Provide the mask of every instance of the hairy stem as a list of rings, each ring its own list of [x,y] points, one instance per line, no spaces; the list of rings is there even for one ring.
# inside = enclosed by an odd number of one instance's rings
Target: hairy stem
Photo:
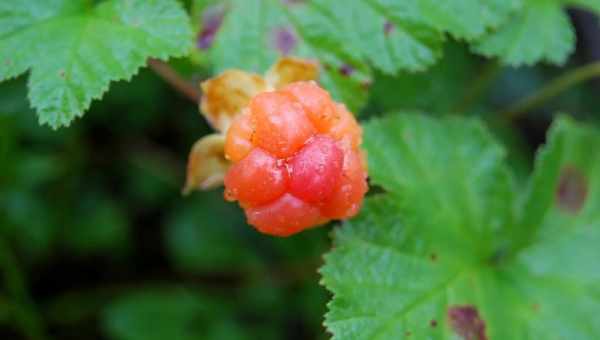
[[[515,120],[525,113],[530,111],[538,107],[547,101],[575,85],[600,76],[600,60],[580,67],[570,71],[560,76],[549,83],[533,94],[521,100],[503,112],[502,116],[509,120]]]
[[[4,280],[4,285],[10,296],[11,302],[11,309],[14,320],[17,326],[26,337],[31,340],[47,340],[48,338],[45,334],[43,323],[27,291],[25,279],[17,260],[6,242],[0,237],[0,271]]]
[[[200,98],[200,92],[198,88],[191,82],[181,77],[171,66],[164,62],[156,59],[150,59],[148,63],[151,69],[171,86],[181,94],[195,103],[198,103]]]

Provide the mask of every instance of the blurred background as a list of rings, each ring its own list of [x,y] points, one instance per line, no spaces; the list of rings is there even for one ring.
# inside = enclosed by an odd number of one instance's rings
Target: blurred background
[[[188,151],[195,141],[211,131],[193,103],[178,93],[147,67],[129,82],[114,83],[103,100],[94,102],[85,117],[58,131],[40,125],[26,98],[26,76],[0,84],[0,339],[112,339],[117,340],[194,339],[328,339],[322,324],[329,294],[319,283],[318,267],[330,245],[328,234],[333,225],[308,231],[283,240],[259,234],[246,224],[240,208],[223,200],[221,190],[193,194],[185,198],[181,194]],[[425,74],[392,76],[374,75],[368,104],[359,114],[360,119],[399,109],[416,109],[432,113],[465,113],[483,116],[508,148],[512,166],[522,179],[530,169],[532,156],[543,137],[554,112],[567,112],[589,121],[598,121],[600,106],[597,83],[589,82],[573,87],[509,123],[499,119],[497,114],[568,70],[600,59],[600,35],[596,18],[582,11],[569,12],[578,32],[578,48],[566,67],[506,68],[472,55],[462,42],[448,42],[444,59]],[[171,61],[171,66],[187,79],[196,83],[212,74],[206,63],[187,59]],[[203,28],[197,26],[199,56],[205,39]]]

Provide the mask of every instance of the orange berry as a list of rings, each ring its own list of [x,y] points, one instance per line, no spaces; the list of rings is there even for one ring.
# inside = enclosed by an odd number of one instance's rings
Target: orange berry
[[[336,123],[332,127],[329,132],[332,137],[337,140],[347,139],[351,141],[352,148],[357,148],[362,142],[362,130],[360,126],[357,122],[353,115],[346,109],[345,105],[337,104],[336,107]]]
[[[314,81],[292,83],[281,90],[290,95],[303,106],[308,117],[319,132],[325,132],[329,131],[336,121],[337,114],[335,110],[335,106],[327,92],[319,87]]]
[[[264,233],[279,236],[288,236],[304,229],[315,226],[320,221],[322,221],[318,208],[303,201],[287,193],[277,200],[268,205],[247,209],[246,212],[249,224],[253,225],[260,231]]]
[[[281,158],[291,156],[302,147],[302,146],[315,132],[314,128],[304,112],[303,107],[287,96],[278,91],[276,92],[265,92],[260,94],[253,98],[250,104],[252,119],[255,128],[255,132],[252,138],[252,142],[256,145],[268,151],[274,155]]]
[[[239,200],[241,203],[252,206],[267,203],[276,199],[284,193],[287,188],[288,176],[287,171],[284,166],[280,164],[276,158],[259,148],[254,148],[246,157],[231,167],[227,173],[224,180],[226,189],[225,193],[227,200]]]
[[[234,163],[225,176],[226,198],[230,200],[238,200],[241,207],[245,210],[248,222],[263,233],[280,236],[288,236],[308,228],[325,223],[329,220],[349,218],[358,212],[367,189],[366,163],[359,148],[362,136],[362,130],[350,112],[343,106],[332,101],[328,93],[311,82],[300,82],[288,85],[281,90],[261,93],[251,100],[247,112],[233,122],[228,133],[225,147],[227,156]]]
[[[323,215],[330,218],[346,218],[354,216],[360,209],[364,195],[368,189],[366,178],[366,165],[360,154],[356,151],[350,151],[345,154],[342,177],[338,185],[328,200],[324,204],[321,209]]]
[[[296,196],[310,203],[324,202],[326,198],[330,196],[342,174],[342,167],[344,156],[343,152],[332,138],[322,135],[317,135],[310,140],[289,162],[289,168],[291,173],[290,186],[290,192]]]

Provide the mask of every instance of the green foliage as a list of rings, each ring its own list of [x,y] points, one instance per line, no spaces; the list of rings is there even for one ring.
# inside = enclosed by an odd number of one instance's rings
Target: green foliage
[[[198,199],[193,199],[182,207],[180,211],[174,212],[172,219],[168,224],[166,238],[166,244],[173,262],[183,271],[197,272],[212,271],[229,271],[254,267],[260,263],[249,240],[251,234],[244,232],[250,230],[240,230],[239,226],[244,224],[243,213],[233,203],[223,203],[222,190],[198,194]],[[214,215],[223,217],[218,219],[214,219]]]
[[[402,72],[394,76],[377,73],[371,92],[370,102],[367,108],[367,112],[391,112],[397,110],[423,110],[428,112],[449,113],[457,109],[462,103],[472,90],[472,86],[456,86],[456,84],[469,84],[482,69],[480,61],[468,51],[468,47],[462,44],[450,43],[444,47],[444,58],[425,72],[413,73]]]
[[[600,324],[589,316],[600,307],[596,284],[600,268],[595,258],[595,245],[600,237],[599,194],[600,153],[593,147],[600,142],[600,132],[563,118],[558,119],[549,135],[548,144],[538,156],[529,191],[524,200],[519,199],[504,162],[504,151],[478,122],[461,119],[436,120],[413,114],[399,114],[369,122],[365,130],[373,182],[384,187],[386,193],[370,197],[360,217],[335,232],[335,249],[326,256],[326,265],[321,269],[324,283],[334,294],[325,323],[336,339],[400,338],[410,334],[417,338],[445,339],[452,334],[459,336],[485,334],[492,339],[521,339],[530,338],[589,339],[600,333]],[[572,305],[568,313],[556,313],[566,304]]]
[[[579,81],[598,75],[599,66],[579,68],[588,59],[589,41],[575,42],[573,17],[583,38],[599,32],[565,11],[572,6],[600,14],[599,0],[348,0],[0,0],[0,175],[0,339],[113,339],[326,339],[332,334],[335,339],[590,339],[599,338],[600,274],[597,245],[600,241],[600,140],[597,86]],[[169,64],[184,86],[197,87],[197,82],[232,67],[263,74],[282,54],[319,60],[322,86],[363,118],[371,187],[359,216],[348,221],[338,222],[288,238],[271,238],[246,225],[241,208],[223,200],[222,189],[181,197],[186,155],[194,141],[214,131],[198,114],[197,105],[186,100],[151,70],[142,68],[149,58],[181,57]],[[565,84],[553,100],[545,100],[512,121],[504,119],[515,104],[573,66],[576,84]],[[89,108],[91,114],[81,123],[56,132],[34,121],[56,128],[67,125]],[[570,112],[573,117],[559,117],[547,130],[555,111]]]
[[[475,49],[484,55],[492,57],[499,57],[505,64],[517,66],[525,64],[530,65],[543,61],[555,64],[563,64],[575,48],[575,32],[563,7],[567,5],[574,5],[589,9],[600,13],[600,2],[596,0],[531,0],[524,2],[523,9],[518,12],[504,25],[496,31],[489,34],[476,44]]]
[[[497,27],[521,4],[519,0],[503,1],[485,0],[445,1],[443,5],[436,1],[423,0],[407,3],[383,0],[350,0],[342,6],[333,1],[317,0],[310,1],[244,0],[232,0],[214,5],[215,1],[198,1],[194,10],[196,15],[202,12],[213,15],[217,12],[225,16],[214,38],[214,44],[210,50],[211,58],[218,70],[234,67],[260,72],[266,70],[281,53],[316,58],[323,64],[324,70],[321,80],[335,98],[343,101],[355,110],[360,108],[366,97],[364,84],[369,82],[371,72],[365,62],[387,74],[394,74],[400,71],[422,71],[434,64],[441,57],[445,31],[456,37],[472,40],[480,37],[489,29]],[[207,20],[200,20],[199,27],[207,24]],[[211,28],[204,27],[203,33]]]
[[[208,298],[182,290],[168,290],[145,291],[126,296],[116,301],[107,309],[104,326],[113,340],[152,340],[173,339],[190,340],[202,338],[207,339],[244,339],[243,330],[238,328],[233,320],[215,317],[225,306]],[[212,322],[212,320],[220,320],[219,324]]]
[[[28,85],[31,104],[37,110],[40,122],[56,128],[69,125],[72,120],[83,115],[93,99],[98,99],[106,92],[111,81],[131,78],[149,57],[166,59],[170,56],[182,56],[189,50],[191,35],[186,14],[174,0],[131,1],[119,0],[106,1],[92,8],[86,0],[23,1],[9,0],[0,3],[0,80],[10,79],[31,69]]]

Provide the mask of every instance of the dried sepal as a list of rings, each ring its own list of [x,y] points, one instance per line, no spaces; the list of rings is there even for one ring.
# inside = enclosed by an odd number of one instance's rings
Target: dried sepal
[[[202,138],[195,143],[189,155],[187,170],[187,177],[185,186],[183,189],[183,194],[188,194],[194,190],[207,190],[222,186],[224,177],[231,163],[224,158],[225,135],[221,134],[210,134]]]
[[[251,98],[257,94],[269,89],[266,80],[259,75],[246,72],[239,70],[227,70],[218,76],[205,81],[201,84],[202,92],[202,97],[200,105],[200,110],[214,129],[225,134],[231,122],[234,118],[243,108],[247,106]]]
[[[269,69],[265,75],[267,83],[274,88],[277,89],[294,82],[301,81],[318,80],[319,66],[316,61],[292,57],[282,57]]]

